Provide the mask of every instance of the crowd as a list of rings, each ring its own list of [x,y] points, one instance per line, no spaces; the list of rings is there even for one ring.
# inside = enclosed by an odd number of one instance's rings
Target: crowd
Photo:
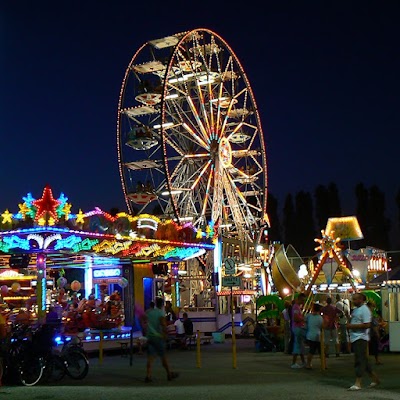
[[[327,368],[326,359],[334,354],[339,358],[341,353],[354,354],[354,363],[356,379],[354,385],[350,386],[351,391],[361,390],[362,377],[366,372],[372,380],[369,387],[376,387],[380,382],[378,377],[371,367],[369,356],[373,356],[376,365],[382,364],[379,357],[379,344],[386,325],[381,316],[380,310],[376,308],[374,303],[368,301],[363,293],[355,293],[352,297],[352,306],[348,299],[343,299],[340,294],[336,295],[334,304],[332,297],[327,297],[324,303],[315,302],[309,312],[305,312],[304,307],[306,297],[304,293],[300,293],[292,302],[286,302],[282,315],[284,322],[284,345],[285,353],[292,355],[291,369],[297,369],[301,368],[312,369],[312,361],[315,354],[320,353],[322,368]],[[306,355],[306,345],[309,349]]]

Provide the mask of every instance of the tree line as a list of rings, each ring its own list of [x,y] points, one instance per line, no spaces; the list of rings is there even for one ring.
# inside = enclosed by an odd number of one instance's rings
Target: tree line
[[[270,242],[276,241],[286,244],[292,244],[302,257],[308,257],[315,254],[315,238],[321,237],[321,229],[325,229],[328,218],[346,216],[342,214],[341,203],[338,188],[334,182],[327,185],[318,185],[313,192],[300,191],[294,195],[290,193],[286,195],[282,209],[280,214],[278,201],[272,194],[268,193],[267,210],[271,224],[268,234]],[[351,247],[355,249],[371,246],[388,251],[393,250],[390,235],[393,226],[391,221],[386,215],[386,209],[385,194],[375,185],[367,188],[362,182],[355,186],[356,208],[352,214],[357,217],[364,239],[352,242]],[[396,196],[396,204],[400,212],[400,189]],[[400,227],[400,216],[396,222]]]

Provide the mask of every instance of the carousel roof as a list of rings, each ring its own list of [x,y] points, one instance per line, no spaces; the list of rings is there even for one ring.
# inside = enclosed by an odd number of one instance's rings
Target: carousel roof
[[[71,212],[72,206],[63,192],[58,198],[54,197],[50,186],[45,186],[41,199],[36,199],[29,193],[18,206],[19,210],[16,214],[7,210],[1,214],[0,225],[0,254],[43,253],[89,254],[98,253],[102,255],[117,257],[128,257],[135,260],[143,259],[151,261],[180,261],[196,257],[214,248],[214,229],[208,229],[204,233],[194,228],[190,223],[179,225],[172,220],[162,221],[156,216],[145,214],[133,216],[123,212],[112,215],[98,208],[87,212],[80,210],[75,214]]]

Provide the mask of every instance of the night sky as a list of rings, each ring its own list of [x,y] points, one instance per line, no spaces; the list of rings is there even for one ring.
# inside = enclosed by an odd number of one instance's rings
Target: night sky
[[[18,204],[29,191],[38,199],[47,183],[57,198],[63,192],[72,204],[72,212],[88,211],[98,206],[107,211],[114,207],[125,210],[117,163],[116,125],[118,97],[125,70],[135,51],[146,41],[197,28],[209,28],[223,37],[238,56],[250,81],[260,113],[267,146],[269,191],[278,198],[282,208],[285,195],[303,190],[313,191],[316,185],[337,182],[345,213],[354,214],[354,187],[359,181],[368,186],[376,184],[385,192],[388,206],[394,210],[394,197],[400,187],[398,175],[400,83],[399,74],[400,3],[396,1],[250,1],[238,2],[198,1],[59,1],[20,1],[4,0],[0,6],[0,121],[1,143],[0,169],[1,173],[0,211],[18,212]]]

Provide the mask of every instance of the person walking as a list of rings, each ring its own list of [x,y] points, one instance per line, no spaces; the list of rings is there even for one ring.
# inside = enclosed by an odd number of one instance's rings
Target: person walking
[[[327,305],[322,308],[322,312],[324,323],[324,332],[325,356],[329,357],[330,344],[334,342],[336,353],[336,357],[340,357],[340,346],[338,338],[337,323],[337,319],[342,313],[336,306],[332,305],[332,298],[328,297],[326,300]]]
[[[292,354],[292,363],[291,368],[294,369],[303,368],[305,365],[305,351],[304,347],[305,331],[305,325],[304,316],[302,311],[302,307],[305,301],[305,293],[300,293],[297,297],[292,307],[292,326],[294,338],[294,342]],[[296,361],[299,354],[301,359],[302,364],[298,364]]]
[[[290,354],[289,350],[290,348],[291,331],[290,320],[290,316],[291,304],[289,301],[285,301],[285,307],[281,314],[282,314],[283,319],[284,323],[284,353],[286,354]]]
[[[361,390],[362,377],[366,371],[372,380],[369,386],[372,389],[381,383],[376,373],[374,373],[368,358],[369,329],[371,325],[371,311],[365,303],[366,299],[365,295],[361,293],[354,293],[352,300],[355,308],[353,310],[351,314],[351,321],[346,325],[350,332],[350,340],[353,347],[355,364],[354,362],[356,378],[355,383],[347,390],[354,391]]]
[[[147,310],[145,315],[146,325],[147,349],[147,361],[145,382],[152,382],[152,366],[156,356],[160,357],[163,366],[167,373],[167,379],[172,380],[178,377],[178,373],[172,371],[167,360],[166,351],[167,327],[165,313],[162,309],[164,304],[164,299],[160,297],[157,297],[155,303],[155,308],[151,308]]]
[[[375,358],[375,365],[382,365],[382,362],[380,361],[379,354],[380,329],[379,319],[374,315],[375,309],[375,303],[368,301],[367,304],[370,310],[371,314],[370,338],[369,345],[369,354]]]
[[[349,335],[347,330],[346,325],[350,320],[350,308],[346,301],[342,299],[340,294],[336,294],[336,308],[340,310],[343,313],[339,317],[339,328],[338,332],[340,348],[343,353],[347,354],[351,354],[351,349]]]
[[[323,320],[321,314],[321,310],[322,306],[318,303],[314,303],[313,306],[312,313],[307,314],[305,319],[307,328],[306,333],[306,340],[309,346],[309,352],[307,356],[307,362],[305,368],[308,369],[312,369],[312,361],[313,357],[316,353],[320,351],[320,338]]]

